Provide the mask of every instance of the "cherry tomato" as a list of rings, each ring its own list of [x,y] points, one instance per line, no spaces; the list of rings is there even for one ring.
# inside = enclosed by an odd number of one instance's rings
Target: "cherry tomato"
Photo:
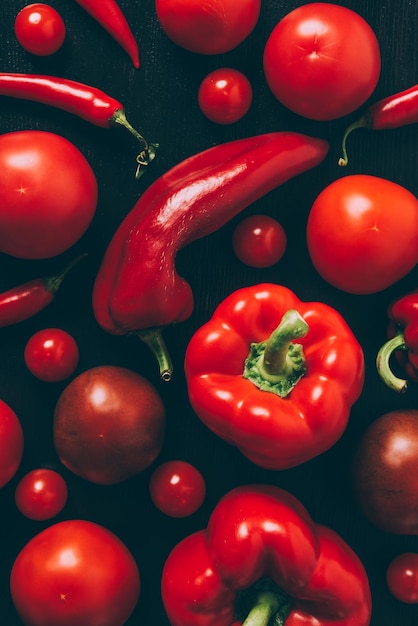
[[[16,17],[14,26],[16,38],[21,46],[30,53],[40,56],[47,56],[53,54],[59,50],[64,42],[66,35],[66,28],[63,20],[60,14],[52,7],[43,3],[33,3],[22,8]]]
[[[121,540],[108,530],[92,521],[71,520],[57,523],[40,532],[25,545],[18,555],[13,565],[10,578],[10,587],[13,602],[24,624],[32,626],[108,626],[123,626],[135,608],[140,594],[140,575],[133,556]]]
[[[75,340],[70,334],[63,330],[58,328],[47,328],[37,332],[30,338],[25,347],[24,354],[24,360],[27,367],[32,374],[41,380],[47,382],[56,382],[64,380],[74,373],[79,361],[79,351],[78,346]]]
[[[380,75],[381,59],[378,41],[371,27],[362,17],[352,10],[332,3],[312,2],[296,8],[279,21],[267,40],[264,52],[264,71],[267,82],[275,97],[285,106],[299,115],[316,120],[331,120],[347,115],[362,105],[375,89]]]
[[[286,250],[287,240],[286,234],[281,224],[271,217],[264,215],[252,215],[239,222],[233,233],[232,242],[234,252],[241,262],[249,266],[257,268],[263,268],[271,266],[278,262],[283,256]]]
[[[57,453],[62,463],[74,473],[91,482],[102,484],[110,484],[122,481],[144,470],[157,458],[162,446],[165,427],[165,408],[159,393],[148,380],[136,373],[125,368],[114,366],[98,366],[80,374],[70,382],[61,394],[56,404],[54,416],[54,442]]]
[[[418,553],[406,552],[399,555],[392,560],[387,569],[386,578],[388,587],[393,596],[402,602],[410,604],[414,604],[418,603]]]
[[[19,482],[15,491],[15,503],[20,512],[27,517],[33,520],[46,520],[51,518],[60,513],[66,504],[68,493],[66,482],[60,474],[52,469],[41,468],[28,472]]]
[[[174,43],[192,52],[209,55],[224,53],[233,49],[249,36],[258,21],[262,0],[204,0],[156,0],[155,6],[158,19],[163,30]]]
[[[206,76],[201,83],[198,92],[198,100],[199,106],[204,115],[210,120],[219,124],[228,124],[236,122],[246,114],[251,106],[253,93],[250,82],[244,74],[237,70],[229,68],[222,68],[213,71]]]
[[[334,181],[321,192],[313,204],[307,223],[307,243],[312,262],[319,274],[332,285],[346,292],[358,294],[371,294],[387,288],[399,280],[416,266],[418,255],[418,201],[413,194],[400,185],[382,178],[366,175],[350,175]]]
[[[151,498],[155,506],[161,511],[167,515],[173,517],[185,517],[194,513],[200,507],[204,500],[206,492],[206,487],[204,479],[201,473],[192,464],[179,460],[173,460],[162,464],[155,469],[150,480],[150,492]]]
[[[8,132],[0,137],[0,251],[13,256],[28,259],[40,259],[53,257],[65,251],[78,241],[88,228],[95,213],[98,197],[97,180],[88,162],[79,150],[65,138],[50,132],[32,130]]]
[[[23,431],[20,421],[15,413],[4,401],[0,400],[0,488],[7,484],[15,475],[20,465],[23,456],[24,438]]]

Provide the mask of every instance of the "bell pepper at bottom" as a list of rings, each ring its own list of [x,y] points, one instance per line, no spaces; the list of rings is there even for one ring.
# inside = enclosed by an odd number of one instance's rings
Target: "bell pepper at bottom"
[[[184,538],[173,548],[164,565],[161,588],[163,602],[171,626],[231,626],[236,618],[246,626],[266,626],[270,623],[280,626],[369,626],[371,615],[371,596],[367,574],[359,558],[334,530],[313,522],[304,506],[290,493],[271,485],[245,485],[236,488],[223,496],[213,511],[206,528]]]
[[[364,380],[364,360],[363,351],[348,325],[338,312],[322,302],[301,302],[292,291],[283,286],[266,283],[239,289],[226,298],[216,309],[211,319],[193,334],[186,351],[185,370],[191,406],[204,424],[221,438],[238,447],[245,456],[257,465],[269,469],[286,469],[310,460],[330,448],[342,435],[346,427],[352,406],[362,391]]]

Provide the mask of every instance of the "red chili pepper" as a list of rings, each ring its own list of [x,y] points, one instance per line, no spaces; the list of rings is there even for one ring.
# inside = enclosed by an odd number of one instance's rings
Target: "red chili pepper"
[[[86,12],[102,26],[125,51],[131,59],[135,68],[139,68],[140,64],[138,45],[130,27],[121,9],[115,0],[75,0]]]
[[[69,272],[86,254],[82,254],[74,260],[61,272],[47,277],[37,278],[8,290],[0,294],[0,327],[5,327],[29,319],[42,310],[53,301],[64,279]]]
[[[390,322],[388,329],[389,340],[379,349],[376,361],[377,371],[387,386],[398,392],[405,392],[409,381],[399,377],[391,370],[390,361],[392,356],[396,355],[409,380],[418,382],[418,292],[413,292],[398,299],[388,307],[388,315]]]
[[[348,163],[348,159],[346,147],[346,141],[351,132],[359,128],[364,128],[370,130],[382,130],[399,128],[406,125],[418,123],[418,84],[403,91],[387,97],[374,103],[368,108],[363,116],[348,127],[344,134],[342,142],[342,151],[343,155],[337,163],[341,166],[346,166]]]
[[[267,469],[277,470],[290,468],[312,459],[331,447],[341,437],[348,423],[351,407],[362,391],[364,379],[364,359],[362,349],[347,324],[337,311],[321,302],[302,302],[286,287],[274,284],[261,284],[240,289],[229,295],[216,309],[211,319],[193,335],[185,352],[185,372],[191,406],[203,423],[217,435],[239,448],[246,457],[256,464]]]
[[[136,333],[145,341],[151,340],[151,348],[156,350],[162,377],[169,381],[171,374],[171,363],[161,340],[160,327],[186,320],[192,313],[194,302],[191,286],[176,273],[175,258],[180,248],[217,230],[250,204],[287,180],[319,164],[329,151],[327,142],[296,133],[282,132],[255,136],[218,145],[188,158],[157,179],[142,195],[115,233],[106,251],[94,285],[93,296],[93,308],[98,323],[107,331],[114,334]]]
[[[75,115],[94,125],[104,128],[109,128],[115,125],[119,125],[127,129],[142,145],[141,153],[137,157],[138,166],[136,176],[140,176],[140,167],[149,163],[154,158],[157,144],[148,144],[145,138],[134,129],[127,119],[123,105],[118,101],[99,89],[74,81],[58,77],[33,74],[17,73],[0,73],[0,95],[10,97],[34,101],[52,106]]]
[[[371,617],[371,595],[367,574],[360,559],[340,536],[331,528],[314,523],[305,507],[291,494],[275,486],[261,485],[245,485],[236,488],[224,495],[213,510],[206,528],[185,537],[173,548],[164,564],[161,587],[163,603],[171,626],[230,626],[236,619],[245,626],[266,626],[273,623],[289,626],[369,626]]]

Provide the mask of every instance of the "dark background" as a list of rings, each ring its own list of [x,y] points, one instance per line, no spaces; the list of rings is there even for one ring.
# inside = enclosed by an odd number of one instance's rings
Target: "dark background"
[[[235,50],[221,56],[206,57],[189,53],[170,42],[159,28],[152,0],[119,1],[140,45],[141,67],[138,71],[111,37],[72,0],[49,0],[65,20],[68,35],[62,50],[50,58],[33,57],[18,46],[13,33],[14,16],[28,2],[3,0],[0,27],[0,70],[60,75],[99,87],[122,102],[133,125],[160,146],[157,158],[141,181],[134,180],[136,141],[123,129],[100,130],[69,114],[43,105],[0,98],[0,132],[35,129],[53,131],[72,141],[88,159],[99,181],[99,205],[90,229],[72,250],[53,259],[33,262],[0,255],[0,291],[61,269],[77,252],[88,252],[88,259],[68,277],[54,303],[31,320],[0,331],[0,397],[17,412],[25,431],[24,459],[16,476],[0,493],[0,624],[7,626],[21,625],[10,599],[8,581],[14,558],[28,540],[51,523],[26,520],[15,508],[13,496],[17,482],[28,470],[46,465],[60,470],[69,483],[69,504],[54,521],[82,517],[105,525],[125,542],[137,560],[143,582],[140,601],[128,624],[168,626],[160,598],[160,571],[171,548],[188,533],[205,526],[211,510],[226,491],[239,484],[261,482],[277,484],[292,492],[303,502],[315,520],[333,527],[355,549],[368,571],[373,597],[372,626],[415,625],[418,619],[418,607],[401,604],[387,592],[384,573],[390,560],[404,550],[418,551],[418,538],[391,535],[373,527],[361,513],[351,493],[349,466],[357,440],[369,423],[388,410],[417,407],[418,387],[412,384],[406,394],[400,396],[384,387],[375,370],[375,355],[386,336],[386,306],[395,298],[417,287],[417,270],[390,288],[374,296],[350,296],[326,284],[314,271],[306,250],[305,225],[313,200],[326,185],[345,174],[364,173],[387,178],[418,194],[417,126],[382,132],[358,131],[349,138],[350,164],[344,171],[336,165],[343,130],[359,113],[328,123],[305,120],[283,108],[270,93],[262,72],[262,53],[267,38],[280,17],[303,3],[263,0],[260,21],[251,36]],[[182,366],[185,350],[192,333],[212,314],[215,306],[234,289],[266,280],[290,286],[302,300],[321,300],[341,311],[365,350],[367,379],[362,396],[353,408],[346,434],[330,451],[298,468],[279,472],[261,470],[245,459],[237,450],[216,438],[200,422],[189,407]],[[140,341],[109,336],[96,325],[91,308],[91,288],[102,256],[112,234],[147,185],[183,158],[217,143],[264,132],[288,129],[326,138],[332,145],[325,163],[278,188],[213,235],[186,248],[178,255],[178,269],[193,286],[196,303],[192,317],[174,329],[166,329],[165,336],[176,370],[171,383],[160,382],[153,357]],[[57,325],[75,336],[81,351],[78,373],[99,364],[125,365],[150,379],[159,390],[167,406],[167,432],[161,456],[148,471],[118,486],[98,487],[69,474],[58,462],[52,443],[52,418],[56,400],[67,383],[49,384],[37,380],[24,368],[23,346],[36,330]],[[359,12],[373,28],[381,45],[382,73],[371,102],[417,83],[417,46],[418,4],[407,0],[336,2]],[[198,467],[207,481],[207,495],[203,507],[191,517],[178,520],[165,517],[152,505],[147,488],[152,470],[161,462],[174,458],[187,460]],[[197,103],[197,87],[208,72],[224,65],[242,70],[253,84],[254,98],[250,112],[238,123],[225,127],[213,124],[201,115]],[[258,212],[274,215],[284,226],[289,240],[286,255],[276,266],[262,271],[246,267],[235,258],[231,245],[232,230],[244,215]]]

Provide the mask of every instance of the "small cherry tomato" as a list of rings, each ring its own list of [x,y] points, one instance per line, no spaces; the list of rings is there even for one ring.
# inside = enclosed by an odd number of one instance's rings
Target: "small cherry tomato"
[[[184,461],[178,460],[173,460],[162,464],[155,469],[151,477],[149,486],[151,498],[154,504],[160,511],[169,516],[174,517],[186,517],[196,512],[203,502],[206,494],[206,487],[204,479],[201,473],[192,465]]]
[[[0,400],[0,488],[7,484],[13,477],[19,468],[23,455],[24,439],[23,430],[20,422],[16,414],[4,401]]]
[[[278,262],[283,256],[285,252],[287,244],[287,239],[286,234],[281,224],[271,217],[264,215],[253,215],[244,219],[238,224],[233,233],[232,242],[233,250],[240,261],[249,266],[257,268],[263,268],[271,266]]]
[[[410,604],[414,604],[418,603],[418,553],[406,552],[394,558],[387,568],[386,577],[388,587],[393,596],[402,602]]]
[[[229,68],[222,68],[213,71],[206,76],[201,83],[198,93],[198,104],[203,114],[210,120],[219,124],[228,124],[236,122],[246,114],[251,106],[253,94],[251,84],[245,75],[237,70]]]
[[[63,330],[58,328],[47,328],[37,332],[30,338],[25,347],[24,354],[24,360],[27,367],[32,374],[41,380],[47,382],[55,382],[62,381],[72,375],[77,367],[79,360],[79,350],[76,341],[70,334]]]
[[[331,120],[347,115],[362,105],[374,91],[380,75],[381,59],[378,41],[370,25],[355,11],[334,3],[320,2],[311,2],[292,10],[280,20],[271,33],[265,46],[263,62],[265,77],[272,92],[279,101],[290,110],[304,117],[317,120]]]
[[[66,34],[66,28],[63,20],[60,14],[52,7],[43,3],[34,3],[26,6],[20,10],[16,17],[14,26],[16,37],[19,43],[24,49],[32,54],[39,56],[47,56],[53,54],[59,50],[64,42]]]
[[[187,50],[197,53],[209,55],[220,54],[230,51],[246,39],[253,30],[258,20],[261,6],[261,0],[204,0],[156,0],[155,5],[157,17],[164,32],[173,42]]]
[[[15,493],[15,502],[17,507],[22,514],[30,519],[39,521],[49,519],[60,513],[66,504],[68,493],[66,482],[60,474],[52,469],[40,468],[29,472],[21,479],[16,488]]]

